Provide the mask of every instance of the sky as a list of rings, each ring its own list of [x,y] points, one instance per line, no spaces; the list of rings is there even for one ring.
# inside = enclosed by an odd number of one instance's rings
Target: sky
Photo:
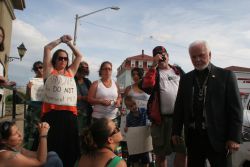
[[[132,0],[44,0],[25,0],[26,7],[23,11],[15,10],[16,19],[13,22],[11,48],[10,56],[18,56],[17,50],[17,46],[23,42],[27,50],[26,54],[22,61],[16,60],[10,63],[9,68],[9,80],[15,80],[18,86],[24,86],[34,75],[31,69],[34,62],[43,59],[43,47],[50,42],[60,37],[64,34],[70,34],[73,38],[76,13],[80,16],[106,7],[119,6],[119,10],[107,9],[79,19],[77,34],[76,44],[79,49],[84,55],[83,59],[89,63],[90,69],[90,73],[89,78],[93,81],[99,79],[98,72],[100,64],[104,61],[111,61],[113,65],[113,78],[116,78],[117,69],[126,58],[141,54],[143,49],[146,55],[152,55],[152,50],[155,46],[162,45],[167,49],[170,57],[170,64],[178,64],[187,72],[193,69],[188,52],[188,48],[191,43],[196,40],[207,40],[212,53],[212,57],[211,61],[214,65],[222,67],[234,66],[249,67],[250,57],[250,14],[249,10],[250,0],[243,0],[239,1],[233,0]],[[62,48],[67,50],[70,56],[72,53],[64,43],[54,49]]]

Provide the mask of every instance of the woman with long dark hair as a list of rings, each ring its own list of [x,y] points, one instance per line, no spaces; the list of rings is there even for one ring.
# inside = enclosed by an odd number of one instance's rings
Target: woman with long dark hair
[[[17,126],[14,122],[6,121],[0,123],[0,166],[3,167],[42,167],[40,166],[47,167],[61,167],[63,166],[61,161],[58,156],[55,152],[51,152],[47,153],[47,134],[50,127],[48,123],[44,122],[38,124],[37,126],[39,133],[39,145],[37,151],[31,151],[26,149],[22,147],[22,135]]]
[[[47,122],[52,126],[48,134],[48,150],[52,150],[58,153],[59,156],[62,160],[65,167],[73,167],[75,162],[80,155],[79,141],[77,123],[77,109],[76,105],[77,101],[77,91],[76,84],[74,78],[78,68],[81,61],[82,55],[71,42],[72,38],[68,35],[64,35],[58,39],[51,42],[44,47],[44,57],[43,61],[45,86],[44,87],[44,97],[42,109],[42,120]],[[56,50],[51,59],[51,52],[55,47],[62,43],[66,44],[72,51],[75,57],[71,65],[69,65],[69,58],[68,54],[65,50],[61,49]]]

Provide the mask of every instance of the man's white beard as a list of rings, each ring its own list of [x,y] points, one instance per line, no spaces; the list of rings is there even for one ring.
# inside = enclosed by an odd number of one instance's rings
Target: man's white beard
[[[202,67],[199,68],[195,67],[196,70],[201,71],[208,67],[209,63],[208,63]]]

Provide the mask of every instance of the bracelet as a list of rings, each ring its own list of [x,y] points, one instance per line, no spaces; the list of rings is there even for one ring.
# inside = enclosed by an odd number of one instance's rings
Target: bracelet
[[[47,135],[41,135],[40,138],[47,138]]]

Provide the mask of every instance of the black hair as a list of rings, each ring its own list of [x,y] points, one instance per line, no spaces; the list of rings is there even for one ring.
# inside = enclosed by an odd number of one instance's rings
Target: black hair
[[[111,130],[108,124],[110,120],[106,118],[102,118],[97,120],[90,126],[90,127],[83,130],[83,133],[81,137],[82,138],[81,142],[82,150],[83,150],[85,154],[95,154],[96,150],[101,148],[105,147],[106,144],[111,132]]]
[[[107,63],[108,64],[112,67],[112,63],[108,61],[104,61],[104,63],[103,61],[100,67],[98,73],[99,71],[99,76],[101,76],[101,70],[103,69],[103,65],[104,67]]]
[[[152,53],[153,51],[153,57],[154,57],[158,54],[167,53],[167,50],[162,46],[157,46],[153,49]]]
[[[42,65],[44,64],[40,61],[37,61],[33,64],[32,71],[37,71],[37,65]]]
[[[51,62],[53,67],[55,68],[56,62],[57,59],[60,52],[64,52],[67,56],[68,58],[68,53],[64,50],[63,49],[59,49],[55,51],[52,57],[52,61]],[[68,69],[68,65],[69,61],[68,59],[66,69]]]
[[[142,78],[144,74],[144,70],[145,69],[136,67],[132,69],[131,72],[131,74],[132,76],[134,71],[138,72],[139,79],[143,79]]]
[[[86,65],[89,66],[87,62],[86,61],[82,61],[79,65],[78,70],[77,68],[77,73],[82,73],[84,69],[83,70],[84,67],[82,66]],[[87,74],[86,75],[86,76],[89,75],[89,70]]]
[[[11,135],[11,129],[15,124],[15,122],[8,121],[4,121],[0,123],[0,149],[3,148],[7,147],[6,146],[3,142],[3,140],[8,140],[8,139]]]
[[[3,27],[0,26],[0,30],[1,30],[3,35],[3,39],[1,43],[0,44],[0,51],[4,51],[4,47],[5,33]]]

